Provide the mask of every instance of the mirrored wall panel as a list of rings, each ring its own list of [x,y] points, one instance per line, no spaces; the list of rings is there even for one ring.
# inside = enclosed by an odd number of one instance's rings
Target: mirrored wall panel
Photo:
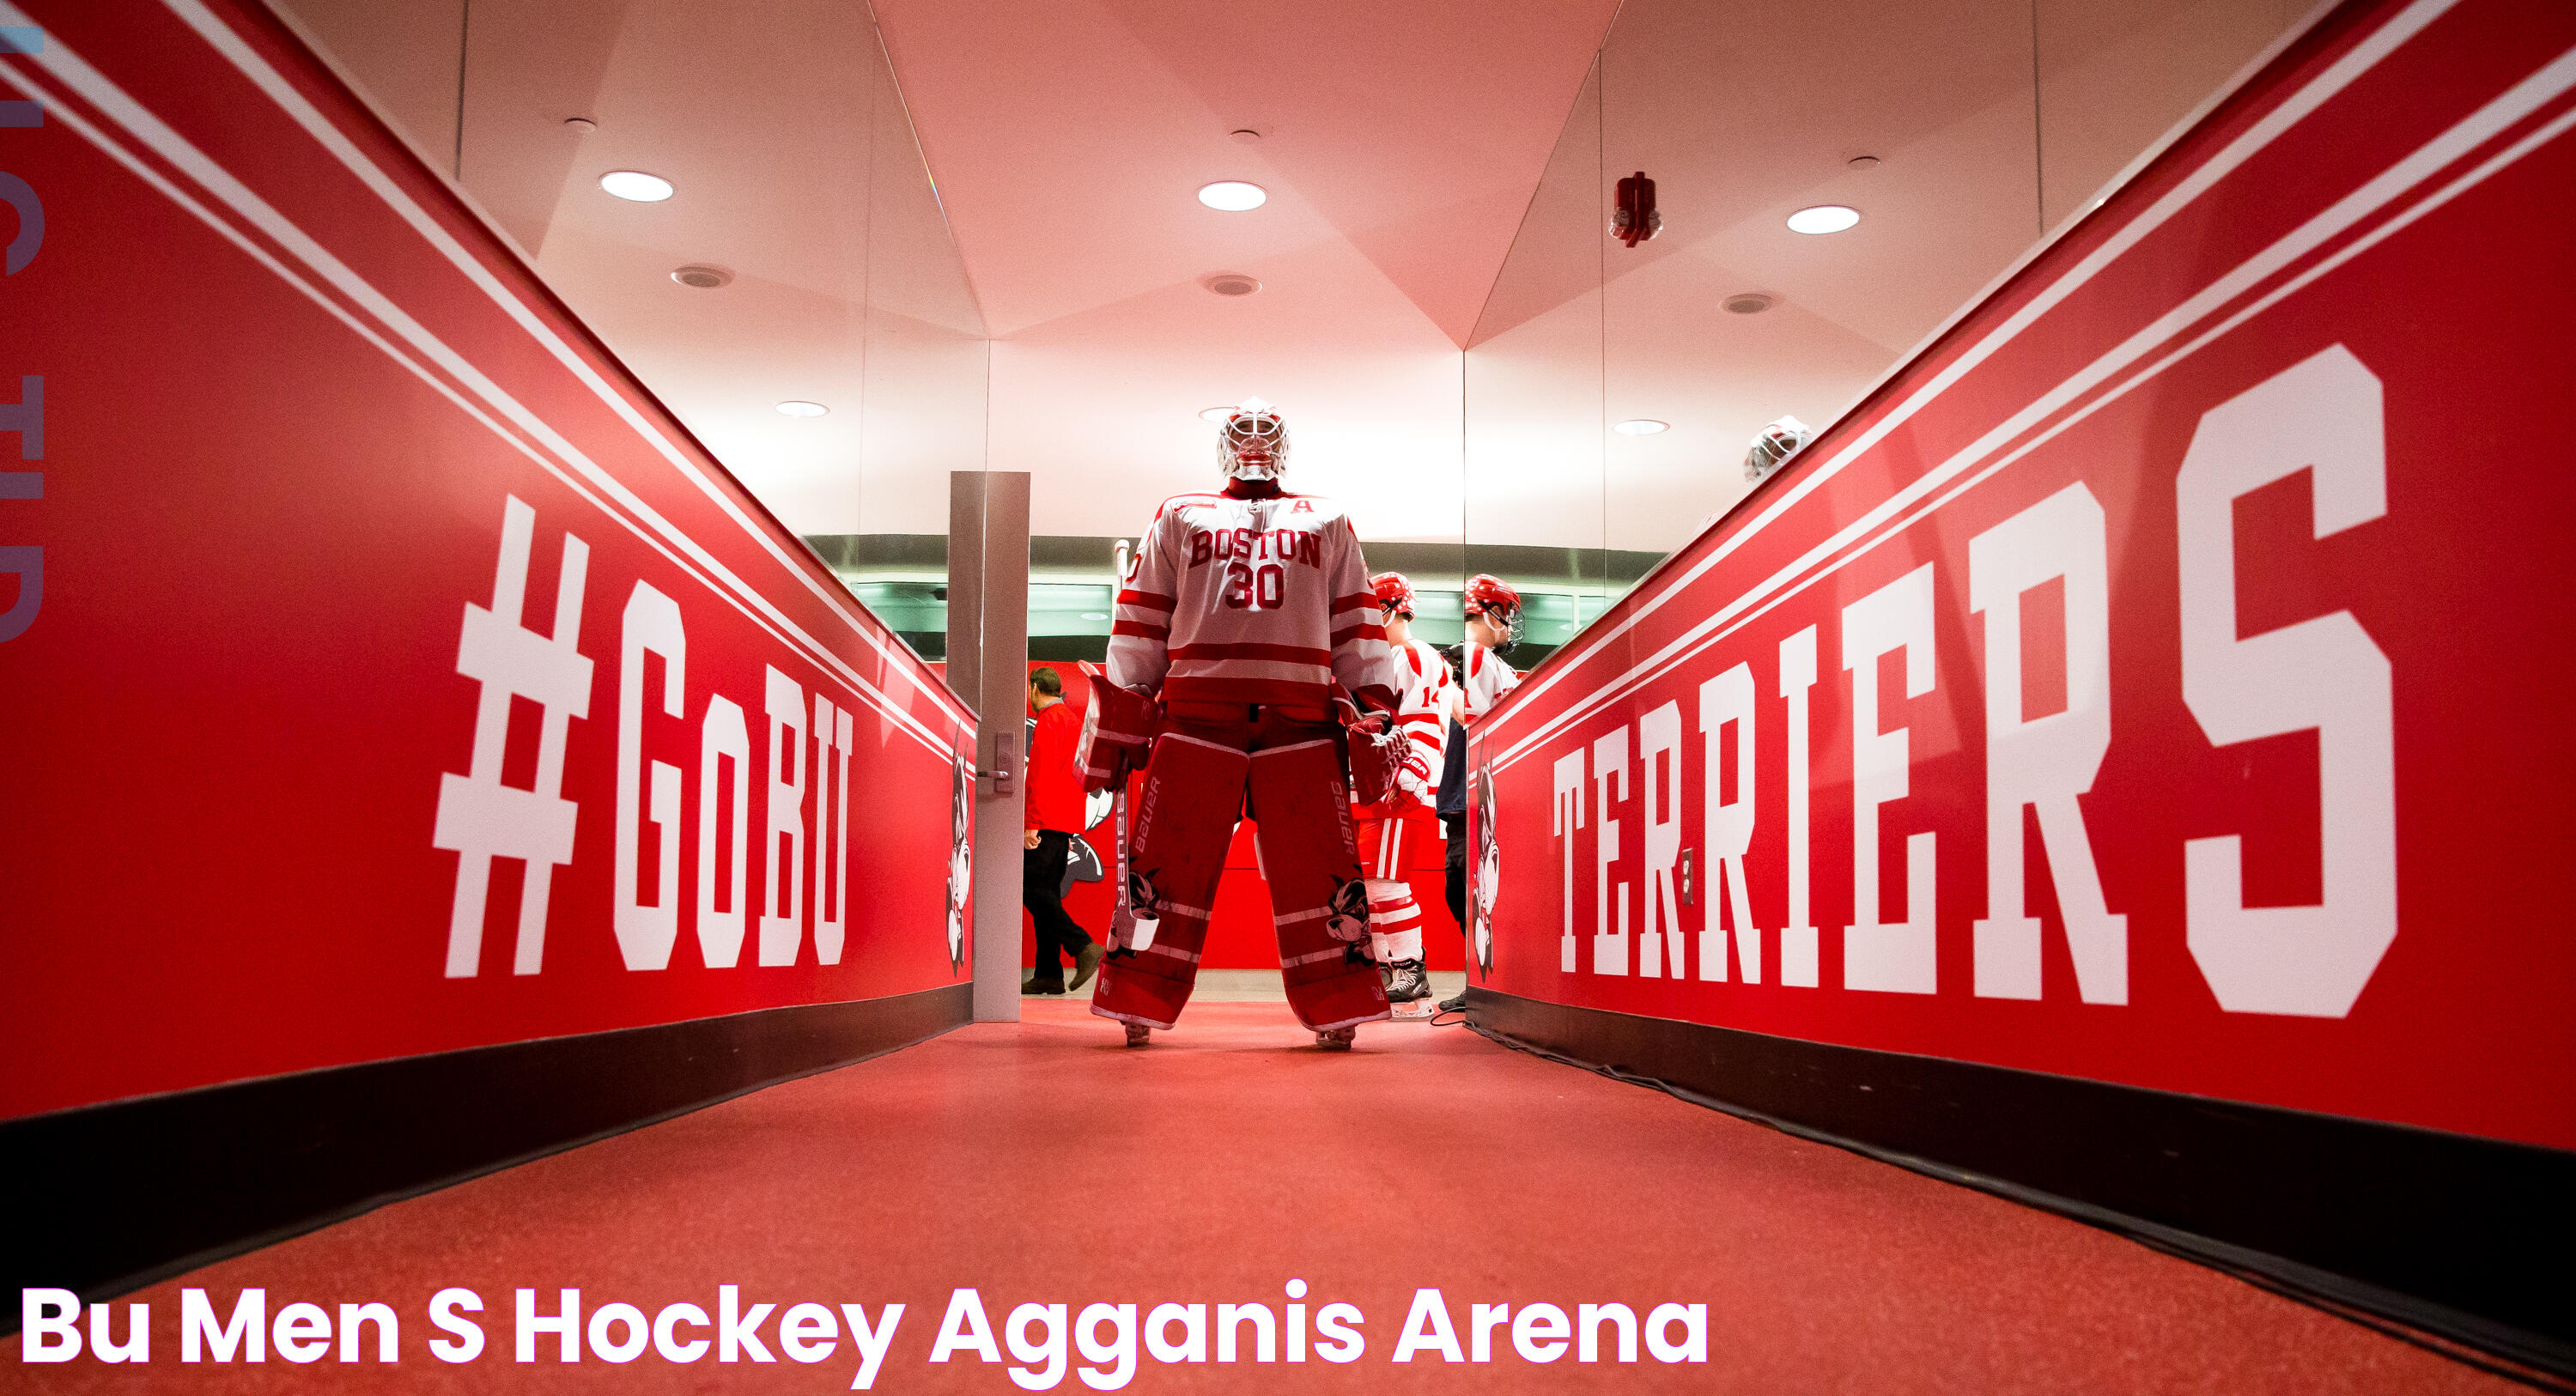
[[[2303,18],[2310,0],[1950,0],[1938,6],[1855,0],[1790,5],[1743,0],[1627,0],[1606,38],[1466,350],[1463,491],[1468,569],[1501,573],[1529,597],[1534,624],[1521,662],[1543,655],[1749,492],[1745,459],[1754,434],[1782,416],[1821,429],[2051,232],[2082,216],[2106,187]],[[1652,181],[1651,236],[1631,238],[1614,228],[1624,181]]]
[[[775,515],[809,541],[862,598],[929,658],[944,649],[948,472],[984,467],[989,339],[869,8],[860,0],[734,0],[719,8],[683,0],[274,0],[408,142],[519,248],[545,281]]]

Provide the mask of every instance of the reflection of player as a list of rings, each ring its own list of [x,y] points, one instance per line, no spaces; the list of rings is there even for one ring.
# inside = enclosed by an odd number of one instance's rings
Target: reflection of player
[[[1745,463],[1745,475],[1748,480],[1758,481],[1803,448],[1813,437],[1814,431],[1792,415],[1785,415],[1764,426],[1752,439]]]
[[[1519,594],[1492,574],[1479,574],[1469,581],[1463,602],[1467,638],[1460,648],[1458,705],[1463,719],[1471,719],[1484,713],[1517,685],[1519,674],[1501,659],[1521,637],[1523,610]]]
[[[1099,974],[1092,1012],[1124,1022],[1130,1045],[1143,1045],[1149,1028],[1170,1028],[1191,992],[1230,832],[1240,815],[1256,820],[1290,1007],[1325,1047],[1347,1047],[1358,1023],[1388,1017],[1387,1000],[1368,950],[1366,897],[1352,840],[1341,731],[1331,708],[1332,686],[1391,703],[1386,651],[1355,532],[1337,503],[1279,489],[1288,441],[1280,416],[1256,399],[1237,409],[1220,429],[1217,455],[1229,482],[1221,493],[1184,494],[1166,502],[1138,547],[1134,571],[1119,595],[1108,657],[1109,694],[1095,694],[1096,730],[1081,759],[1094,783],[1115,783],[1129,757],[1103,754],[1134,739],[1144,701],[1159,693],[1165,714],[1135,807],[1127,886],[1136,921]]]
[[[954,763],[952,775],[952,845],[947,893],[947,939],[954,970],[962,966],[965,941],[965,910],[971,884],[971,805],[972,779],[968,763],[962,759]]]
[[[1462,724],[1487,712],[1518,684],[1518,674],[1500,657],[1517,642],[1522,630],[1523,604],[1516,591],[1491,574],[1479,574],[1469,581],[1463,603],[1466,638],[1459,648],[1459,679],[1451,709],[1453,718]],[[1490,976],[1492,962],[1491,912],[1498,889],[1498,844],[1495,836],[1490,767],[1481,766],[1476,770],[1473,830],[1475,861],[1467,929],[1473,958],[1482,972]],[[1465,1007],[1464,994],[1438,1005],[1444,1011],[1458,1011]]]
[[[1354,806],[1358,848],[1366,878],[1372,940],[1396,1017],[1428,1017],[1432,1006],[1421,941],[1420,911],[1408,880],[1408,860],[1439,833],[1432,805],[1441,779],[1443,737],[1453,689],[1449,667],[1437,650],[1409,634],[1415,603],[1414,588],[1402,574],[1388,571],[1370,579],[1398,679],[1397,722],[1406,744],[1393,789],[1378,803]]]

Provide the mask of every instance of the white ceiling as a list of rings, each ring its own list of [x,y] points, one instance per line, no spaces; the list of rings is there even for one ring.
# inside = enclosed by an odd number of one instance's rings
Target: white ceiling
[[[1364,6],[1289,0],[877,0],[884,47],[859,0],[477,0],[278,0],[416,145],[524,248],[559,292],[789,525],[802,533],[943,532],[948,468],[1030,470],[1037,533],[1132,533],[1161,497],[1210,478],[1208,406],[1258,392],[1289,411],[1301,483],[1350,498],[1366,537],[1669,549],[1740,493],[1743,440],[1781,410],[1820,424],[2294,19],[2306,0],[1628,0],[1588,87],[1613,0],[1384,0]],[[1605,238],[1609,180],[1638,168],[1657,178],[1667,233],[1635,251]],[[597,174],[625,166],[669,175],[681,193],[666,204],[625,205],[598,192]],[[1860,207],[1860,228],[1821,239],[1787,233],[1784,214],[1817,201]],[[1191,193],[1216,177],[1263,183],[1271,203],[1246,215],[1204,210]],[[721,292],[679,288],[667,272],[695,261],[736,273]],[[1221,298],[1200,283],[1219,270],[1261,279],[1259,295]],[[1744,289],[1780,298],[1764,315],[1729,316],[1715,302]],[[1612,437],[1603,428],[1629,415],[1672,422],[1662,436]],[[791,396],[831,404],[832,416],[793,422],[770,409]]]

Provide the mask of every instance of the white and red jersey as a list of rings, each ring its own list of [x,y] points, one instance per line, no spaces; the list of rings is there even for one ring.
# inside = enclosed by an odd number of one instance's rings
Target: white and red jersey
[[[1173,497],[1160,507],[1117,601],[1106,666],[1112,683],[1161,693],[1164,700],[1327,706],[1335,679],[1351,692],[1395,685],[1379,614],[1355,533],[1339,503],[1315,496],[1285,494],[1260,500],[1200,492]]]
[[[1457,680],[1465,718],[1481,716],[1518,685],[1519,675],[1489,648],[1471,641],[1462,642],[1463,670]]]
[[[1407,741],[1407,759],[1398,781],[1399,792],[1412,798],[1389,803],[1414,807],[1427,818],[1441,781],[1448,714],[1456,689],[1449,665],[1437,649],[1418,639],[1408,639],[1403,645],[1391,647],[1398,694],[1397,721]]]

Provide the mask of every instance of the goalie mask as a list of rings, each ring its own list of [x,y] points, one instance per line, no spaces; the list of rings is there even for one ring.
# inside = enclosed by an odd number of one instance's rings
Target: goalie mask
[[[1501,639],[1491,648],[1498,654],[1506,652],[1522,637],[1522,602],[1517,592],[1492,574],[1476,574],[1466,585],[1463,603],[1463,615],[1468,618],[1483,617],[1502,631]]]
[[[1252,481],[1276,481],[1284,472],[1289,446],[1287,429],[1275,408],[1256,397],[1247,399],[1221,424],[1217,446],[1217,458],[1221,473],[1228,478]]]
[[[1815,432],[1793,416],[1784,416],[1767,425],[1753,437],[1745,465],[1746,479],[1758,481],[1805,446]]]
[[[1415,594],[1413,586],[1403,574],[1391,571],[1377,574],[1370,579],[1371,588],[1382,614],[1397,615],[1409,621],[1415,614]]]

